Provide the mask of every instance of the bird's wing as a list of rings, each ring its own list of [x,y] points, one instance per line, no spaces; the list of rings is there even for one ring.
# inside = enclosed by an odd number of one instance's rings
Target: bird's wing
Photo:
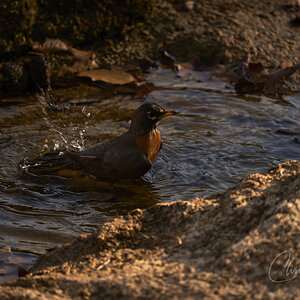
[[[87,150],[79,152],[72,152],[66,151],[62,153],[49,153],[40,158],[39,160],[30,162],[29,169],[35,173],[42,174],[52,173],[64,169],[82,170],[91,175],[93,175],[99,178],[116,179],[128,179],[140,177],[149,171],[152,165],[151,163],[142,150],[136,147],[134,142],[124,136],[119,136],[119,137],[97,145]]]
[[[129,147],[123,147],[117,151],[107,151],[103,157],[102,166],[102,170],[99,172],[103,172],[107,178],[131,179],[138,178],[142,176],[150,170],[152,164],[141,149]]]
[[[34,160],[30,161],[24,163],[24,167],[31,173],[42,175],[45,174],[54,173],[63,169],[79,169],[79,167],[70,160],[68,158],[64,153],[56,152],[52,152],[54,153],[48,153]]]
[[[140,177],[150,170],[152,164],[141,149],[135,147],[130,143],[109,143],[97,145],[85,151],[79,152],[71,152],[65,151],[60,157],[59,161],[56,161],[54,156],[51,166],[54,164],[58,167],[63,168],[78,169],[99,178],[116,179],[127,179]]]

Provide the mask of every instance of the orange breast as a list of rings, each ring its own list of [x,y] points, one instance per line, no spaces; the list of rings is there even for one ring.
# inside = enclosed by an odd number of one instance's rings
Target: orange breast
[[[148,135],[137,138],[136,141],[138,148],[142,149],[145,153],[151,162],[153,162],[159,151],[161,146],[161,139],[160,132],[156,129],[149,133]]]

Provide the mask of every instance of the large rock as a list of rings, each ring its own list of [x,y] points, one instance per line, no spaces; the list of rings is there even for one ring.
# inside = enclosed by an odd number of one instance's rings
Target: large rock
[[[4,63],[1,68],[0,72],[3,76],[3,81],[4,91],[6,96],[16,96],[21,95],[28,91],[37,93],[42,91],[46,91],[50,89],[50,73],[48,65],[44,57],[42,56],[36,56],[29,60],[29,58],[25,64],[20,64],[12,62]]]
[[[9,283],[0,287],[0,299],[136,299],[174,299],[200,299],[204,297],[234,299],[295,299],[299,294],[299,276],[290,272],[300,267],[300,260],[296,257],[299,252],[300,194],[300,161],[289,161],[278,166],[265,175],[255,174],[248,176],[237,185],[224,193],[204,200],[204,198],[156,205],[146,210],[136,210],[124,218],[118,218],[109,223],[104,224],[100,232],[90,235],[84,235],[69,245],[55,249],[40,258],[33,268],[32,273],[14,283]],[[288,253],[292,255],[288,261]]]
[[[120,38],[123,29],[127,26],[132,26],[139,22],[143,22],[146,14],[151,6],[152,1],[136,0],[118,0],[106,1],[90,0],[87,5],[85,0],[63,1],[57,0],[47,1],[43,0],[39,1],[35,0],[2,0],[0,3],[0,14],[2,25],[0,28],[0,57],[5,56],[19,54],[29,50],[34,40],[42,41],[48,37],[59,38],[70,42],[74,45],[96,45],[103,44],[105,39]]]

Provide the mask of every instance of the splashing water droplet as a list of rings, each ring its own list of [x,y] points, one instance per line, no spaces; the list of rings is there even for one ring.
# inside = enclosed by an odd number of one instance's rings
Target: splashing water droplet
[[[84,136],[85,130],[77,126],[74,126],[72,120],[68,127],[72,127],[72,138],[70,139],[67,138],[65,133],[61,131],[62,127],[59,127],[50,121],[50,113],[54,111],[51,108],[55,100],[50,92],[42,92],[36,95],[40,105],[39,106],[43,114],[43,118],[50,131],[55,133],[59,135],[60,140],[58,141],[53,139],[54,146],[52,150],[56,151],[63,148],[63,149],[68,150],[71,148],[73,148],[80,151],[84,149],[84,143],[85,145]],[[83,107],[82,110],[83,114],[88,118],[91,114],[86,111],[86,107]],[[44,146],[42,152],[46,150],[50,150],[48,144]],[[88,122],[84,122],[84,126],[87,126]],[[57,114],[57,112],[54,113]]]
[[[59,143],[55,143],[54,146],[54,151],[58,150],[59,148]]]

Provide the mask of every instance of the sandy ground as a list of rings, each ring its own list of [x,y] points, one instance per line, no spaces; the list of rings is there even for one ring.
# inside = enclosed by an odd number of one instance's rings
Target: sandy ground
[[[226,65],[246,60],[256,63],[262,63],[268,72],[271,72],[300,63],[300,28],[292,25],[290,16],[284,6],[287,1],[281,0],[254,1],[240,0],[225,1],[221,0],[200,0],[190,1],[176,0],[162,1],[151,1],[151,9],[145,14],[143,22],[129,28],[123,34],[123,38],[116,41],[110,46],[96,48],[97,58],[100,63],[115,65],[131,62],[135,62],[148,56],[156,60],[160,60],[161,49],[166,49],[174,53],[180,62],[197,62],[205,67],[218,63]],[[287,80],[286,87],[300,91],[300,72],[298,71]]]
[[[119,24],[118,28],[123,28],[117,38],[105,39],[95,33],[94,43],[76,45],[76,39],[72,40],[72,35],[68,35],[70,45],[94,52],[96,59],[100,66],[129,64],[136,63],[147,56],[157,61],[161,58],[161,50],[166,49],[174,53],[180,62],[198,62],[197,66],[202,66],[206,67],[218,63],[226,65],[247,60],[254,63],[262,63],[267,71],[271,72],[300,63],[300,28],[291,24],[291,17],[284,4],[288,3],[296,3],[297,1],[272,0],[260,1],[234,0],[230,1],[218,0],[197,0],[193,1],[173,0],[166,1],[156,0],[147,2],[147,9],[141,9],[142,21],[134,20],[134,25]],[[60,70],[65,64],[72,65],[71,60],[78,67],[71,69],[79,71],[90,67],[89,56],[82,60],[71,55],[62,57],[54,55],[50,60],[53,68]],[[51,26],[58,27],[56,35],[44,32],[44,38],[50,37],[65,40],[60,31],[60,27],[53,20],[65,19],[61,11],[52,8],[51,14],[53,23]],[[286,81],[286,87],[293,90],[300,91],[300,72],[298,71]],[[88,15],[79,14],[78,19],[82,24],[90,25]],[[74,31],[78,30],[78,35],[83,37],[87,34],[85,26],[79,27]],[[73,32],[68,26],[71,21],[64,24],[66,30]],[[126,16],[127,10],[121,11]],[[95,24],[103,22],[99,19]],[[136,1],[136,5],[142,5]]]
[[[142,58],[147,54],[159,53],[159,48],[163,47],[175,52],[181,60],[188,60],[203,55],[224,54],[226,62],[233,62],[246,58],[249,53],[254,61],[260,61],[269,67],[279,67],[286,66],[287,62],[295,64],[300,61],[300,41],[299,28],[291,26],[290,18],[283,6],[285,1],[278,0],[258,1],[234,0],[229,2],[221,0],[199,0],[194,2],[194,8],[187,10],[186,1],[157,1],[143,26],[133,29],[127,33],[125,41],[120,41],[116,46],[109,50],[114,62],[123,58],[133,59],[138,57]]]
[[[51,251],[39,259],[30,274],[13,283],[8,283],[0,287],[0,299],[173,299],[221,299],[294,299],[300,296],[299,283],[300,275],[294,273],[300,266],[299,252],[300,194],[300,161],[291,161],[282,164],[265,175],[254,174],[247,177],[234,187],[221,194],[208,199],[204,198],[156,205],[148,209],[134,211],[128,215],[106,223],[98,233],[81,236],[71,244]]]

